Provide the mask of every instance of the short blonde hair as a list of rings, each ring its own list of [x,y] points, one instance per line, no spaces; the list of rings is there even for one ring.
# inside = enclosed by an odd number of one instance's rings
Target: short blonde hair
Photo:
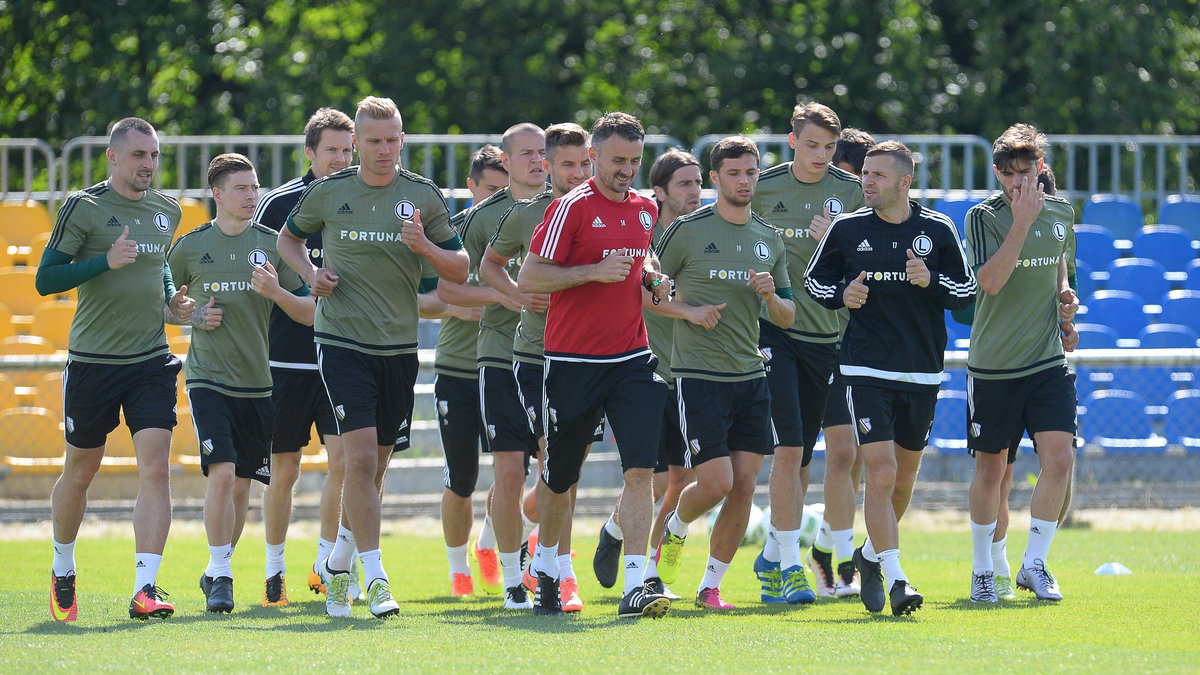
[[[393,99],[373,96],[368,96],[357,103],[355,119],[356,126],[362,119],[390,119],[395,118],[400,119],[402,124],[402,117]]]

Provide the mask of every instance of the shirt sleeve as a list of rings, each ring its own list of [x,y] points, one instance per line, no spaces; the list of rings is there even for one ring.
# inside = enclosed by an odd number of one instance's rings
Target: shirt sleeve
[[[776,245],[782,253],[776,260],[771,272],[777,292],[781,290],[788,291],[790,296],[791,283],[786,252],[786,246],[781,234],[776,230]]]
[[[939,251],[937,258],[939,269],[930,269],[931,280],[927,289],[934,294],[945,309],[956,310],[964,309],[970,305],[974,298],[977,290],[977,284],[974,274],[954,231],[947,229],[937,238]]]
[[[325,179],[319,179],[308,186],[286,219],[287,228],[294,235],[303,239],[320,230],[324,227],[324,217],[321,211],[321,198],[312,198],[315,192],[322,190]]]
[[[461,240],[450,224],[450,214],[444,197],[439,189],[431,186],[433,194],[431,199],[427,200],[426,210],[422,210],[421,218],[426,237],[443,249],[456,250],[462,248]]]
[[[572,210],[570,205],[564,206],[561,199],[555,199],[546,210],[542,223],[535,228],[529,251],[542,257],[561,263],[567,260],[571,250],[573,226],[573,220],[578,217],[578,210]]]
[[[682,233],[678,220],[667,228],[654,250],[655,255],[659,261],[661,272],[673,278],[682,270],[684,263],[684,246],[681,242],[687,237]]]
[[[511,206],[501,218],[495,233],[488,245],[499,255],[510,258],[517,256],[525,249],[525,243],[521,236],[518,215],[522,209],[529,207],[521,203],[516,203]]]
[[[845,258],[839,241],[842,228],[846,227],[843,222],[834,221],[819,244],[804,274],[805,291],[817,302],[828,309],[839,309],[844,306],[843,293],[847,284],[844,281]]]

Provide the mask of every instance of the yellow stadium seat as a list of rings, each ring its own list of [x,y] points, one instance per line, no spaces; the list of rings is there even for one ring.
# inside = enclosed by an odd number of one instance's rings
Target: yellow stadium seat
[[[170,350],[173,354],[182,355],[187,353],[190,345],[190,336],[180,335],[179,336],[169,337],[168,340],[168,345]]]
[[[52,411],[35,407],[20,407],[0,412],[0,460],[14,472],[29,473],[55,474],[62,470],[65,449],[61,424]]]
[[[105,453],[101,463],[101,471],[122,473],[137,472],[137,458],[135,446],[125,420],[123,412],[120,417],[120,425],[108,435],[105,445]]]
[[[41,337],[29,335],[17,335],[0,340],[0,356],[25,355],[52,355],[56,353],[53,343]]]
[[[71,324],[75,314],[76,303],[72,302],[50,301],[39,304],[34,310],[31,328],[31,334],[48,340],[59,350],[67,350]]]
[[[320,440],[320,437],[314,425],[310,430],[310,442],[301,451],[301,464],[302,470],[307,470],[324,472],[328,470],[328,457],[327,452]]]
[[[4,237],[0,236],[0,268],[4,268],[13,266],[13,255],[15,252],[17,247],[14,246],[10,247],[9,243]]]
[[[36,383],[34,398],[34,405],[52,411],[61,419],[63,412],[63,396],[62,387],[63,374],[61,370],[54,370],[39,377]]]
[[[52,234],[50,231],[37,234],[29,246],[16,247],[12,247],[13,260],[10,264],[15,265],[22,265],[35,268],[39,265],[44,251]]]
[[[15,329],[12,320],[12,314],[7,305],[0,303],[0,340],[10,337],[15,335]]]
[[[52,225],[49,214],[44,205],[39,202],[28,200],[26,201],[7,201],[0,203],[0,235],[6,239],[9,245],[27,247],[32,245],[34,239],[38,234],[51,231]]]
[[[199,471],[200,467],[199,445],[190,409],[181,405],[177,411],[178,423],[173,432],[171,446],[171,460],[174,465],[193,471]]]
[[[36,270],[29,268],[8,267],[0,270],[0,303],[6,305],[13,315],[31,315],[37,305],[46,300],[37,291],[35,286]]]
[[[182,213],[180,224],[176,231],[176,238],[188,233],[200,226],[210,221],[212,217],[207,206],[198,200],[191,198],[182,198],[180,202]]]
[[[0,374],[0,411],[7,410],[13,408],[20,407],[19,400],[14,382],[6,376]]]
[[[181,325],[166,323],[164,325],[165,333],[168,339],[185,335],[185,327]]]

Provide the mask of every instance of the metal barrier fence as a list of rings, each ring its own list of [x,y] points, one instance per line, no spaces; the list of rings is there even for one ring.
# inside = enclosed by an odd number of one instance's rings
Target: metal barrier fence
[[[35,200],[48,203],[51,207],[57,198],[56,181],[56,155],[52,147],[43,140],[31,138],[0,139],[0,200]]]
[[[1073,200],[1080,200],[1097,193],[1118,193],[1130,195],[1148,214],[1153,212],[1169,193],[1197,193],[1200,174],[1200,136],[1092,135],[1050,135],[1049,163],[1055,171],[1060,195]]]

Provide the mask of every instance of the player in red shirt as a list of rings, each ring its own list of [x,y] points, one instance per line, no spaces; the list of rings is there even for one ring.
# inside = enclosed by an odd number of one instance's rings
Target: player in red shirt
[[[643,573],[653,509],[652,477],[657,461],[657,443],[667,385],[656,375],[642,314],[644,288],[659,300],[667,298],[671,280],[656,272],[650,249],[657,204],[630,189],[642,161],[644,132],[639,120],[625,113],[615,112],[603,116],[593,125],[590,157],[597,174],[550,205],[534,235],[517,283],[523,293],[551,293],[545,332],[545,414],[547,457],[538,496],[540,538],[531,568],[539,580],[535,614],[561,613],[557,562],[558,535],[571,506],[569,490],[578,480],[586,449],[602,413],[606,414],[619,446],[625,481],[618,514],[625,534],[625,591],[618,611],[621,617],[664,616],[671,600],[645,586]]]

